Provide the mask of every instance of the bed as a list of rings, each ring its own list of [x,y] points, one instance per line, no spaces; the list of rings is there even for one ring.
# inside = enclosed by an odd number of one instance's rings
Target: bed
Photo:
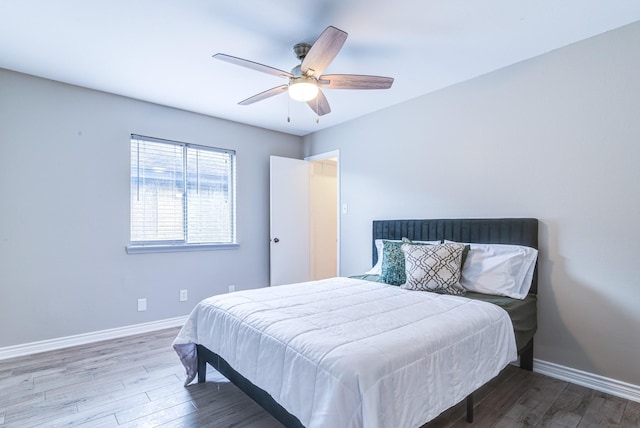
[[[522,245],[538,250],[538,220],[534,218],[503,218],[499,219],[458,219],[416,220],[386,220],[373,222],[372,239],[372,260],[374,265],[379,261],[375,241],[381,239],[401,239],[405,237],[415,241],[449,240],[457,242]],[[513,322],[518,348],[520,367],[529,371],[533,371],[533,338],[537,328],[537,309],[538,269],[536,261],[528,294],[523,300],[513,299],[503,296],[475,293],[467,293],[465,297],[486,301],[503,307],[509,314]],[[375,276],[363,275],[359,277],[375,281]]]
[[[197,375],[199,383],[205,381],[207,363],[215,368],[287,427],[320,426],[362,427],[419,426],[466,398],[469,421],[472,413],[472,393],[498,373],[519,354],[521,367],[531,371],[535,328],[537,267],[533,271],[528,295],[522,299],[471,293],[464,297],[413,292],[373,281],[378,278],[370,276],[342,278],[247,291],[206,299],[197,306],[174,342],[174,346],[187,370],[187,384]],[[538,249],[537,219],[442,219],[437,220],[386,220],[373,222],[373,265],[379,260],[376,240],[449,241],[474,243],[519,245]]]

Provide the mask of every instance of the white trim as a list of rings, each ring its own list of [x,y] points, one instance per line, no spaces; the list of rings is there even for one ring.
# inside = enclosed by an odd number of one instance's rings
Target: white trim
[[[534,359],[534,364],[533,368],[535,372],[551,377],[586,387],[640,403],[640,386],[613,379],[545,361]]]
[[[147,333],[168,328],[183,326],[189,316],[182,316],[174,318],[151,322],[104,330],[29,343],[0,348],[0,360],[34,354],[69,347],[81,345],[139,334]]]
[[[336,150],[335,150],[323,153],[305,157],[304,160],[309,161],[316,161],[328,159],[333,158],[339,158],[340,150],[338,149]]]
[[[239,248],[239,243],[226,243],[224,244],[193,244],[157,245],[149,244],[145,245],[135,244],[126,245],[126,250],[128,254],[154,253],[165,252],[197,251],[234,249]]]

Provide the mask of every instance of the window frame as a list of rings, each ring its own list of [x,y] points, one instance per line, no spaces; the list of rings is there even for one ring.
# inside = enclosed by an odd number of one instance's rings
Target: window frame
[[[237,213],[236,202],[237,198],[236,185],[236,150],[187,143],[179,141],[163,139],[136,134],[130,134],[129,159],[129,243],[125,247],[128,254],[164,252],[193,251],[232,249],[240,247],[237,241]],[[183,154],[182,175],[184,199],[182,203],[183,209],[182,224],[183,240],[132,241],[132,223],[133,219],[132,210],[133,206],[131,198],[133,193],[132,156],[133,145],[135,140],[178,146],[182,148]],[[231,201],[231,242],[207,242],[199,243],[187,242],[188,218],[187,213],[189,209],[186,196],[188,184],[187,174],[188,176],[187,153],[189,149],[228,154],[231,162],[229,178],[229,193]]]

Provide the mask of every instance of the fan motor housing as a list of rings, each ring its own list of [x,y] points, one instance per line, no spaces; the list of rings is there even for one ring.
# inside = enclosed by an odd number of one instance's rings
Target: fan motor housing
[[[295,54],[297,58],[301,61],[305,58],[311,47],[311,45],[307,43],[299,43],[295,45],[294,45],[293,49]]]

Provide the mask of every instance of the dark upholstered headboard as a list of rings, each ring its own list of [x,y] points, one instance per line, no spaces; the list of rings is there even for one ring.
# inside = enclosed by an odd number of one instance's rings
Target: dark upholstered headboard
[[[459,242],[505,244],[523,245],[538,249],[538,220],[531,218],[505,218],[501,219],[433,219],[411,220],[379,220],[373,221],[372,247],[373,265],[377,262],[378,256],[375,244],[375,239],[401,239],[405,237],[412,240],[432,241],[445,239]],[[537,264],[532,283],[530,293],[537,293]]]

